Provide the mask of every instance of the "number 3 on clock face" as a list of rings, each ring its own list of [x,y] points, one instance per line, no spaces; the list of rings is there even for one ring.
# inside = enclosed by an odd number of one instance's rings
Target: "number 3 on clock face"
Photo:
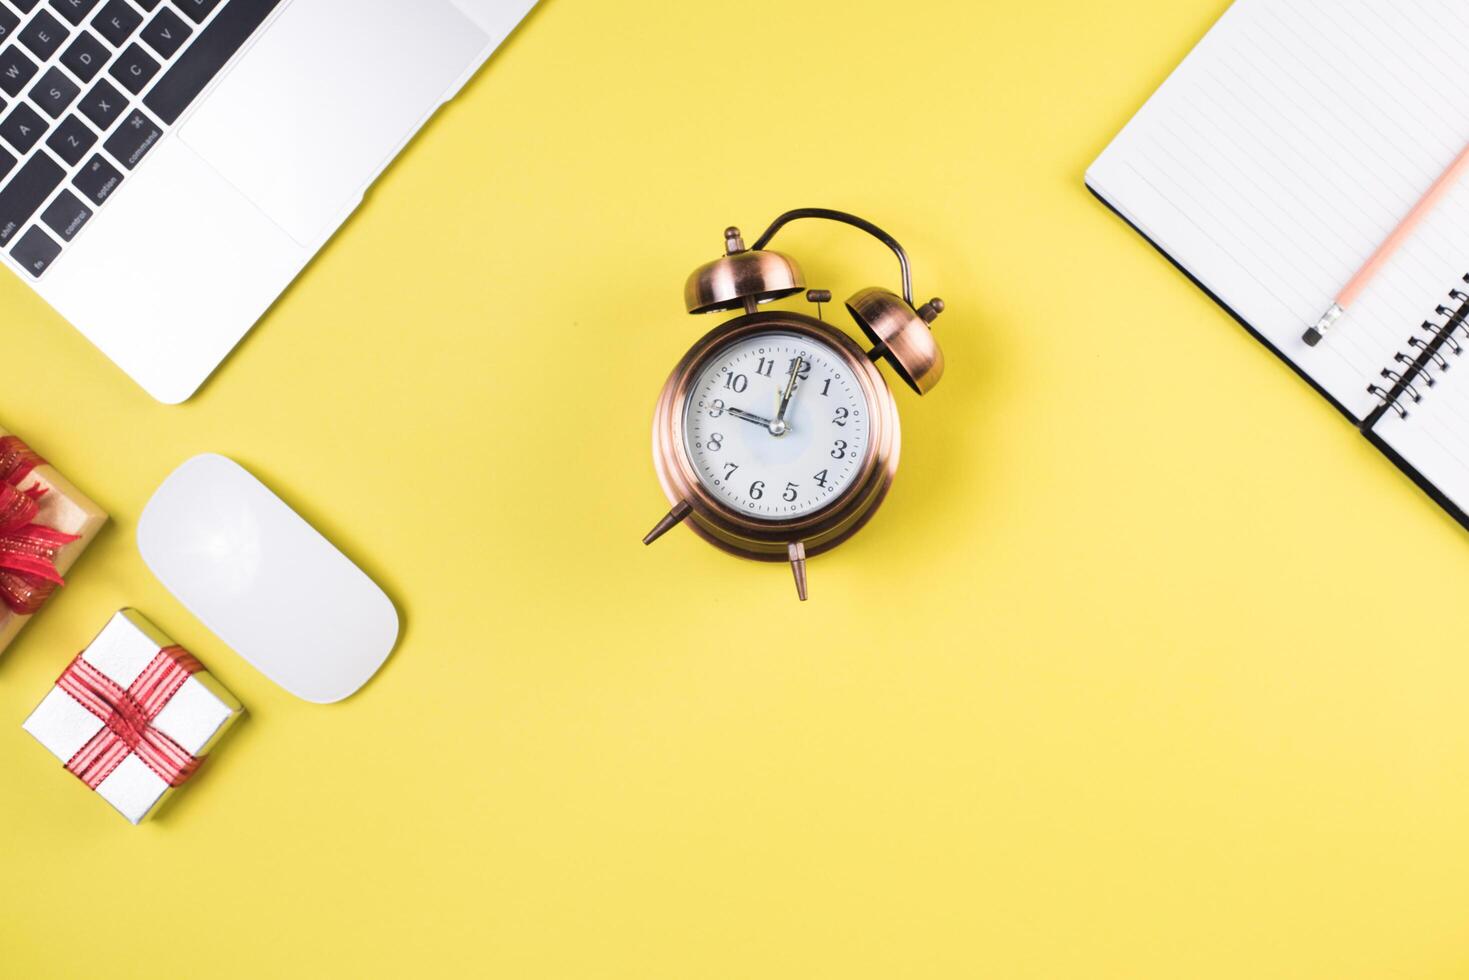
[[[769,521],[799,520],[837,500],[857,480],[868,452],[872,405],[846,361],[834,350],[818,340],[789,333],[773,332],[748,335],[714,351],[699,368],[683,408],[684,451],[702,486],[720,503],[749,517]]]

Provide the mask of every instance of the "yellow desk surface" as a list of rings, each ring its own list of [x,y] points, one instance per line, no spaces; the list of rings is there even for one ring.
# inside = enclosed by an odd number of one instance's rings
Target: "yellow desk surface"
[[[1468,537],[1306,387],[1083,189],[1083,169],[1225,8],[1223,0],[607,3],[547,0],[478,79],[424,132],[346,228],[197,398],[181,408],[156,405],[16,280],[3,278],[3,423],[28,437],[117,517],[60,596],[0,662],[0,976],[11,977],[487,976],[525,978],[1432,978],[1469,976]],[[727,559],[683,530],[646,550],[638,540],[666,507],[649,462],[650,410],[669,368],[710,322],[682,314],[683,277],[717,252],[726,223],[756,230],[781,210],[810,204],[852,209],[888,227],[912,250],[919,292],[944,296],[948,378],[925,400],[900,392],[906,446],[895,492],[867,531],[811,566],[813,601],[796,603],[786,569]],[[332,708],[294,701],[217,641],[150,577],[133,543],[140,507],[174,465],[201,451],[227,452],[254,470],[369,570],[400,604],[407,631],[384,672],[359,696]],[[136,605],[193,650],[247,703],[250,715],[155,823],[132,829],[18,728],[72,654],[122,605]],[[845,228],[798,224],[781,241],[838,294],[896,278],[890,254]]]

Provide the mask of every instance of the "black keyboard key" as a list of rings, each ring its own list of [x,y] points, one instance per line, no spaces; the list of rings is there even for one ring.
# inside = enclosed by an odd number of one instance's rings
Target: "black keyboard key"
[[[125,0],[110,0],[92,22],[92,27],[116,48],[125,43],[142,22],[142,16]]]
[[[13,46],[0,52],[0,89],[13,96],[19,95],[29,81],[38,71],[38,66],[17,47]]]
[[[97,4],[100,0],[49,0],[50,6],[58,11],[72,25],[79,25]]]
[[[158,13],[141,32],[141,39],[163,58],[171,58],[191,35],[193,31],[183,20],[168,7]]]
[[[62,190],[42,214],[42,222],[52,229],[64,242],[72,241],[94,212],[68,190]]]
[[[21,239],[11,252],[15,260],[35,278],[40,278],[61,253],[61,247],[39,228],[31,228]]]
[[[69,35],[67,28],[46,10],[41,10],[19,33],[18,38],[33,54],[43,61],[49,60],[56,52]]]
[[[161,0],[135,0],[135,3],[145,11],[150,12],[157,8]]]
[[[83,30],[61,56],[60,62],[85,83],[92,81],[111,56],[110,52],[96,36],[89,32]]]
[[[20,24],[20,17],[6,7],[0,6],[0,43],[10,40]]]
[[[160,66],[139,44],[133,42],[113,64],[109,70],[110,74],[130,92],[135,95],[141,91],[159,70]]]
[[[174,0],[175,4],[181,8],[189,18],[197,24],[203,21],[219,4],[221,0]]]
[[[162,130],[142,113],[134,110],[105,144],[105,148],[128,169],[134,169],[147,153],[158,141],[162,136]]]
[[[72,115],[60,124],[47,140],[47,146],[59,157],[70,166],[75,166],[80,163],[86,153],[97,141],[97,137],[90,128],[76,115]]]
[[[64,179],[65,171],[47,155],[42,153],[30,158],[0,190],[0,245],[8,244],[17,236],[23,227]]]
[[[0,182],[2,182],[8,173],[14,168],[18,161],[16,157],[0,147]]]
[[[100,205],[106,201],[123,180],[123,175],[100,154],[96,154],[78,174],[73,180],[73,185],[95,204]]]
[[[13,147],[23,154],[29,152],[39,141],[44,134],[49,124],[26,103],[18,103],[0,123],[0,136]]]
[[[46,72],[30,93],[32,100],[54,119],[59,118],[81,93],[79,87],[66,76],[60,69],[53,67]]]
[[[78,106],[79,110],[101,130],[105,133],[121,118],[127,107],[127,98],[106,80],[102,79],[95,84],[83,98]]]
[[[23,13],[28,13],[34,9],[41,0],[10,0],[11,4],[19,9]]]
[[[145,104],[168,125],[172,125],[279,4],[281,0],[232,0],[218,15],[160,79],[144,100]]]

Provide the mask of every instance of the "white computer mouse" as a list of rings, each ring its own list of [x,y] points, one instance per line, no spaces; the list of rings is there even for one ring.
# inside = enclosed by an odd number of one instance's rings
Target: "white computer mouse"
[[[211,454],[190,459],[169,476],[147,504],[138,527],[138,544],[145,562],[170,592],[225,643],[286,691],[313,703],[335,703],[357,692],[380,669],[398,640],[399,618],[391,600],[367,575],[250,473],[227,457]]]

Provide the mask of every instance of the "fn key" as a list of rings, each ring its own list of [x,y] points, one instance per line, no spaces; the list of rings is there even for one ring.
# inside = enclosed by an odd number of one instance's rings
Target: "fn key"
[[[38,227],[33,227],[23,235],[12,251],[12,256],[33,277],[40,278],[61,252],[61,247]]]

